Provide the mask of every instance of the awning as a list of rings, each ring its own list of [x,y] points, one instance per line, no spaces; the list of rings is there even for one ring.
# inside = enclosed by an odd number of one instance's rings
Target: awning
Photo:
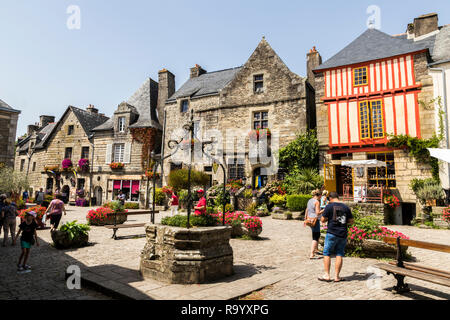
[[[429,151],[431,156],[440,160],[450,163],[450,149],[442,149],[430,148],[428,149]]]
[[[366,168],[381,167],[385,167],[387,166],[385,162],[373,159],[374,160],[364,160],[346,161],[342,161],[341,166],[344,166],[354,168]]]

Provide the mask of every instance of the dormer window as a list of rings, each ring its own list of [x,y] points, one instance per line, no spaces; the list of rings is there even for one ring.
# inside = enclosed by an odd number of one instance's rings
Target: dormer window
[[[187,100],[182,100],[181,103],[180,111],[183,113],[187,112],[189,108],[189,101]]]
[[[264,76],[262,75],[255,75],[254,78],[254,93],[259,94],[264,92]]]
[[[368,85],[368,76],[367,67],[360,67],[362,68],[357,68],[353,69],[353,74],[354,86],[361,86]]]
[[[118,131],[122,133],[126,132],[125,131],[125,119],[127,118],[123,117],[119,117],[118,120]]]
[[[72,135],[74,131],[74,125],[69,125],[68,128],[68,135]]]

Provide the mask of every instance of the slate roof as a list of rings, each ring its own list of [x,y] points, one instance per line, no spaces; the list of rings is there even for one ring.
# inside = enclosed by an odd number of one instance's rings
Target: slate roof
[[[150,78],[148,78],[143,84],[129,99],[127,103],[136,108],[137,112],[139,115],[137,122],[131,125],[130,124],[130,128],[134,128],[153,127],[162,130],[162,126],[160,125],[157,117],[156,110],[158,95],[158,83]],[[93,131],[102,131],[113,130],[114,126],[113,119],[111,118],[102,124],[94,128],[93,127]]]
[[[54,128],[55,128],[57,124],[55,121],[54,123],[50,123],[46,126],[45,127],[40,129],[37,133],[37,139],[35,147],[37,149],[43,148],[46,142]],[[29,146],[29,144],[30,136],[28,136],[18,144],[19,146],[19,152],[27,151]]]
[[[20,113],[20,111],[14,109],[7,104],[7,103],[0,99],[0,110],[5,111],[17,113]]]
[[[92,113],[88,111],[71,106],[68,107],[70,108],[75,115],[83,128],[85,132],[89,137],[91,134],[92,129],[93,129],[106,122],[109,118],[103,115]]]
[[[235,68],[227,69],[203,74],[198,77],[189,79],[188,81],[184,83],[182,87],[173,94],[166,102],[173,102],[180,98],[189,97],[194,98],[203,96],[207,95],[216,94],[221,90],[229,83],[233,80],[236,75],[243,67],[237,67]]]
[[[436,36],[435,44],[434,45],[434,49],[432,53],[432,60],[436,63],[442,62],[445,61],[450,60],[450,25],[446,25],[441,28],[440,31]]]
[[[406,35],[398,36],[392,36],[375,29],[368,29],[347,46],[332,57],[320,65],[316,70],[318,71],[331,68],[370,61],[419,51],[428,48],[432,54],[436,36],[431,36],[421,41],[407,40]]]

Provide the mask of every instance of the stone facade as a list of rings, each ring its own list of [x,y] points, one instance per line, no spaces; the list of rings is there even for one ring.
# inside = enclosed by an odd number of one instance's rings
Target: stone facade
[[[14,167],[15,146],[17,123],[20,111],[13,109],[1,100],[0,101],[0,166],[5,165],[10,167]]]
[[[199,129],[198,138],[205,141],[214,137],[217,144],[218,153],[222,153],[227,167],[238,159],[245,166],[244,175],[237,178],[246,178],[248,182],[252,181],[255,170],[265,166],[255,161],[251,161],[249,153],[249,134],[253,128],[254,114],[261,112],[267,112],[268,118],[268,127],[271,133],[272,164],[277,150],[295,139],[298,133],[304,132],[308,127],[315,128],[314,117],[309,114],[314,113],[314,100],[307,98],[314,94],[314,89],[306,80],[290,71],[267,42],[263,39],[244,66],[239,68],[208,73],[198,66],[191,71],[191,79],[172,97],[166,102],[165,108],[167,113],[165,146],[172,139],[179,139],[182,126],[188,122],[190,117],[190,112],[182,112],[182,103],[188,102],[188,111],[194,111],[194,121],[199,121]],[[212,82],[222,74],[226,74],[234,72],[227,83],[206,94],[191,94],[187,91],[183,93],[198,76],[206,82],[196,89],[201,91],[208,88],[208,81]],[[171,162],[177,163],[181,160],[186,160],[185,155],[165,160],[165,167],[164,182],[167,182]],[[215,173],[211,172],[213,183],[222,183],[223,179],[222,170]],[[258,76],[263,80],[263,89],[255,91],[255,80]],[[204,166],[212,165],[207,160],[203,163],[196,163],[196,169],[203,171]],[[273,177],[278,173],[269,170],[268,177]],[[166,156],[170,151],[165,151]],[[207,88],[203,90],[202,85]],[[224,162],[221,157],[220,162]]]

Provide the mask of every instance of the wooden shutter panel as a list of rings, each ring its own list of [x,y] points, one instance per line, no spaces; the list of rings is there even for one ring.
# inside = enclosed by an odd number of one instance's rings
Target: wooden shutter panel
[[[131,143],[125,143],[124,159],[124,163],[129,164],[131,161]]]
[[[110,164],[112,161],[112,144],[107,144],[106,149],[105,162],[106,164]]]

